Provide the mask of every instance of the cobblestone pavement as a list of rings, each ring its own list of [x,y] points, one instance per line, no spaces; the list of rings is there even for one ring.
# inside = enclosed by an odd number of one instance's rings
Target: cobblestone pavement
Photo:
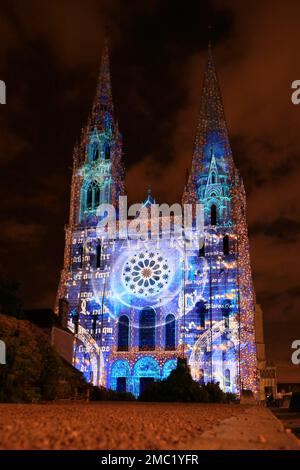
[[[238,405],[206,404],[152,404],[117,402],[103,402],[99,403],[69,403],[28,405],[0,404],[0,449],[167,449],[234,448],[297,448],[297,442],[289,440],[295,437],[284,432],[279,422],[268,410],[258,407],[249,407]],[[273,433],[277,439],[272,443]],[[257,428],[253,433],[253,426]],[[244,432],[244,438],[240,438]],[[257,422],[261,429],[256,426]]]

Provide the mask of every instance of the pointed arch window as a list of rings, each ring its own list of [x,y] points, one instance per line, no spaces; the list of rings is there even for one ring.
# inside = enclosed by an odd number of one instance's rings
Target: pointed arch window
[[[99,268],[101,267],[101,254],[102,248],[101,243],[99,243],[96,248],[96,267]]]
[[[128,351],[129,345],[129,319],[127,315],[123,315],[119,318],[118,325],[118,351]]]
[[[98,160],[99,156],[99,147],[97,142],[95,142],[92,144],[91,157],[92,161],[94,162]]]
[[[125,377],[117,377],[116,380],[116,391],[121,393],[126,392],[127,386],[127,378]]]
[[[145,308],[140,312],[139,323],[139,350],[155,350],[155,311],[151,308]]]
[[[90,184],[87,190],[87,198],[86,203],[87,209],[91,210],[93,206],[93,188]]]
[[[213,172],[211,176],[211,183],[214,184],[215,184],[216,180],[216,176],[214,172]]]
[[[105,150],[104,152],[105,156],[105,160],[109,160],[111,155],[111,150],[109,144],[106,144],[105,146]]]
[[[212,204],[210,209],[210,213],[211,225],[214,226],[217,224],[217,208],[215,204]]]
[[[203,240],[203,244],[199,250],[199,257],[205,257],[205,244]]]
[[[175,317],[173,314],[169,314],[166,316],[165,333],[165,350],[175,350],[175,345],[176,347],[175,340],[176,333],[175,324]]]
[[[223,254],[226,256],[228,256],[230,251],[229,248],[229,236],[227,235],[226,234],[223,238]]]

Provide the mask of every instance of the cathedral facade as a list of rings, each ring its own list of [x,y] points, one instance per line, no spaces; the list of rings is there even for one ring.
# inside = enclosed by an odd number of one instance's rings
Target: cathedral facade
[[[64,304],[68,311],[68,327],[74,334],[73,363],[92,384],[122,391],[130,391],[137,397],[150,382],[166,378],[175,367],[179,356],[186,357],[194,379],[201,383],[218,382],[224,391],[239,394],[244,388],[257,394],[258,386],[254,319],[254,294],[251,273],[246,215],[246,200],[242,179],[234,163],[229,141],[220,91],[210,46],[209,48],[191,166],[182,197],[182,205],[202,205],[204,212],[203,244],[187,249],[182,239],[179,244],[172,236],[140,241],[106,235],[100,223],[99,206],[109,204],[116,208],[118,226],[120,216],[119,197],[125,195],[125,176],[122,152],[122,137],[115,117],[111,89],[108,48],[106,44],[103,51],[97,90],[91,113],[78,145],[74,149],[69,223],[65,228],[65,246],[64,263],[58,291],[56,308]],[[150,209],[155,202],[150,193],[142,206]]]

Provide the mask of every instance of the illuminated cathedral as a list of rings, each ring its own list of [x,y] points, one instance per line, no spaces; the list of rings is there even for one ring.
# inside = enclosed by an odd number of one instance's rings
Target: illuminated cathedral
[[[122,151],[122,138],[115,115],[111,88],[108,47],[106,43],[103,52],[96,94],[88,122],[74,151],[69,224],[65,227],[65,244],[64,263],[58,291],[56,308],[63,303],[68,309],[68,327],[74,334],[73,365],[82,372],[87,380],[95,385],[133,393],[136,397],[153,381],[165,379],[176,366],[177,358],[183,356],[187,359],[193,378],[200,383],[218,382],[224,391],[240,394],[241,390],[252,390],[256,396],[258,387],[254,316],[255,301],[251,273],[246,215],[246,198],[242,179],[233,161],[220,91],[210,45],[208,52],[191,166],[183,192],[182,204],[202,204],[204,208],[204,241],[201,247],[187,250],[166,237],[159,242],[151,239],[145,243],[130,243],[126,240],[105,236],[99,229],[98,207],[102,204],[113,204],[118,213],[119,196],[125,195],[125,176]],[[156,203],[149,192],[144,207]]]

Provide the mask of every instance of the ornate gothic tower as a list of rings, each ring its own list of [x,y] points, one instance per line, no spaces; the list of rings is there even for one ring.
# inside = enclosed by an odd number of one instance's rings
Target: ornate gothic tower
[[[118,129],[118,125],[114,118],[114,113],[111,88],[108,47],[106,42],[105,44],[102,57],[97,90],[88,124],[82,133],[81,142],[74,152],[74,166],[72,186],[73,193],[71,203],[70,224],[91,225],[95,217],[97,208],[102,203],[109,203],[117,205],[119,195],[124,193],[123,176],[121,161],[122,151],[122,138]]]
[[[205,73],[191,169],[183,196],[183,203],[202,203],[204,207],[205,231],[205,242],[199,254],[206,262],[209,288],[204,290],[204,298],[210,318],[209,335],[205,343],[201,334],[197,345],[193,347],[191,365],[199,371],[200,363],[204,374],[207,367],[204,363],[211,363],[211,377],[220,376],[221,363],[227,362],[223,374],[226,384],[234,378],[238,392],[242,389],[251,389],[256,395],[257,389],[257,368],[254,317],[254,292],[251,274],[248,235],[246,219],[246,198],[242,179],[234,164],[227,129],[221,95],[212,54],[211,45],[209,45],[207,65]],[[231,358],[224,357],[231,351]]]

